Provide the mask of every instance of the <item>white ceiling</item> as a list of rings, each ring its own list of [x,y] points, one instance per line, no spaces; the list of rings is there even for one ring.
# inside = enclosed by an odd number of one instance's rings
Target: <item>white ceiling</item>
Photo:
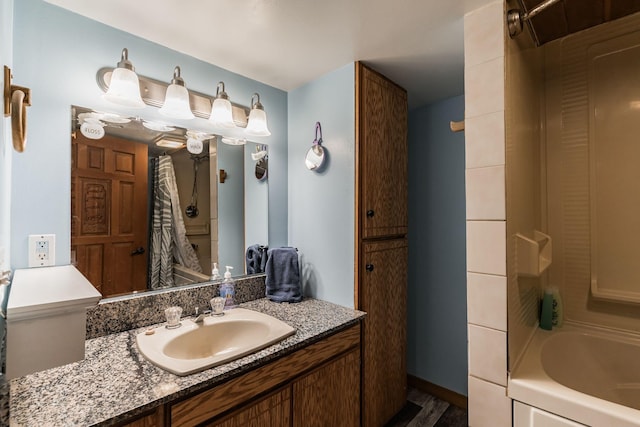
[[[162,0],[95,0],[46,0],[51,3],[98,21],[253,79],[287,91],[294,89],[326,73],[355,60],[362,60],[408,90],[410,108],[463,93],[463,18],[464,14],[496,0]]]

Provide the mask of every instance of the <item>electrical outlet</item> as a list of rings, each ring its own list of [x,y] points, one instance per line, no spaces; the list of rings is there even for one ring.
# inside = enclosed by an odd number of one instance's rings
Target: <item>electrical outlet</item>
[[[51,266],[55,265],[55,234],[45,234],[43,235],[29,235],[29,267],[36,267]]]

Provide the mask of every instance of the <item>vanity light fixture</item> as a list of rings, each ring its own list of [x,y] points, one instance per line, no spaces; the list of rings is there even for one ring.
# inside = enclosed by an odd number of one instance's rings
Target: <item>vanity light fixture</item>
[[[251,99],[251,108],[245,133],[252,136],[270,136],[271,134],[267,126],[267,119],[266,114],[262,105],[260,102],[260,94],[254,93]]]
[[[225,128],[231,128],[235,127],[232,111],[232,106],[228,96],[225,90],[224,82],[220,81],[217,85],[215,99],[213,100],[211,112],[209,119],[215,126]]]
[[[185,86],[184,80],[181,77],[180,73],[181,71],[179,66],[176,65],[171,83],[167,88],[163,105],[158,112],[167,117],[178,119],[189,120],[194,118],[194,115],[191,110],[189,100],[189,93]]]
[[[145,104],[142,99],[140,93],[140,87],[138,77],[132,64],[128,59],[128,48],[123,48],[121,56],[121,60],[117,63],[117,67],[113,70],[109,87],[103,98],[113,103],[130,108],[144,108]]]

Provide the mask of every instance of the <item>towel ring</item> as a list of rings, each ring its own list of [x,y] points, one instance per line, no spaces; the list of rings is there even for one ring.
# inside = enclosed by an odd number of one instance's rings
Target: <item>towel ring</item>
[[[13,147],[18,152],[23,152],[25,148],[27,140],[27,119],[25,98],[26,96],[22,90],[15,90],[12,94],[11,100],[12,110],[11,118]]]
[[[18,152],[23,152],[25,148],[27,139],[27,118],[26,107],[31,105],[31,89],[24,87],[10,84],[12,79],[11,70],[6,66],[4,66],[4,86],[3,90],[4,106],[4,117],[11,116],[12,140],[14,149]]]

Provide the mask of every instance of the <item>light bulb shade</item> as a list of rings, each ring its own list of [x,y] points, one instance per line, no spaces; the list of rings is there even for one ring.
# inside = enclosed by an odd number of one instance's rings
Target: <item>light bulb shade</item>
[[[187,90],[184,86],[176,84],[172,84],[167,87],[164,103],[159,112],[163,115],[171,118],[188,120],[195,118],[190,108],[189,99],[189,94]]]
[[[267,119],[265,111],[262,109],[256,108],[252,108],[249,115],[247,126],[245,131],[248,135],[257,136],[270,136],[271,134],[267,126]]]
[[[215,126],[225,128],[232,128],[236,126],[233,120],[232,107],[231,102],[227,99],[221,98],[217,98],[213,101],[211,113],[209,119]]]
[[[144,108],[145,104],[142,99],[140,93],[139,81],[135,72],[129,69],[119,67],[113,70],[108,90],[103,96],[103,98],[113,103],[123,106],[133,108]]]

